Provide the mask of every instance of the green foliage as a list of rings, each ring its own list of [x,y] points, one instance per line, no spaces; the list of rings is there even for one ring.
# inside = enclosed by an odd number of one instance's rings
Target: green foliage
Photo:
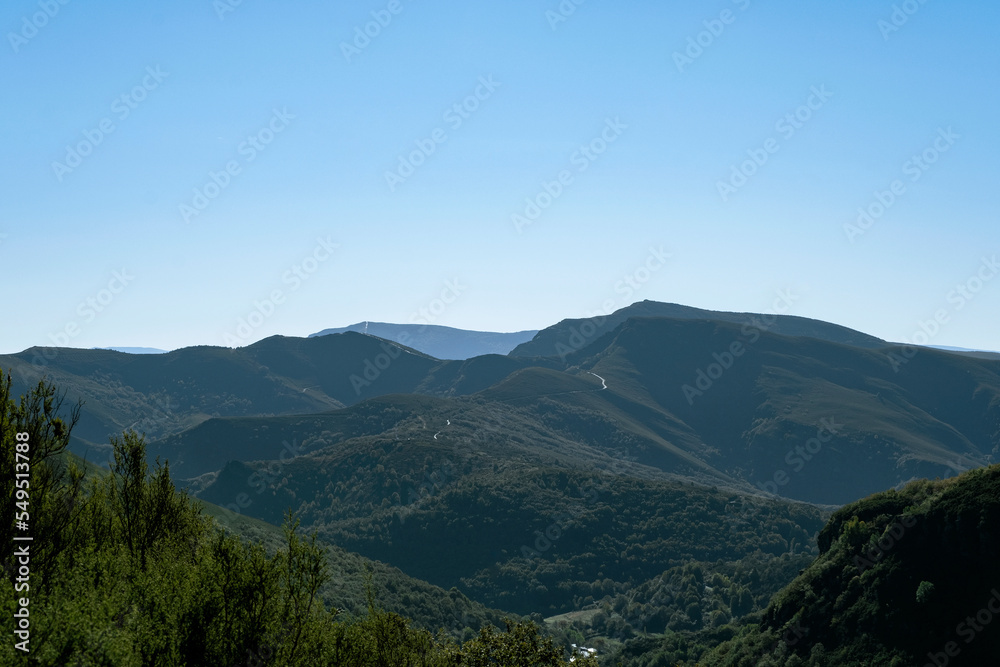
[[[463,648],[464,654],[462,664],[471,667],[505,667],[509,666],[528,667],[557,667],[565,664],[562,656],[563,651],[554,648],[551,638],[542,638],[536,626],[529,624],[513,624],[508,622],[506,632],[502,633],[491,627],[483,628],[478,637],[466,643]],[[576,656],[573,665],[596,667],[597,663],[593,658]]]
[[[75,538],[72,528],[79,514],[83,473],[65,457],[71,431],[80,417],[80,405],[73,406],[67,419],[61,416],[64,399],[51,384],[40,382],[16,403],[11,396],[12,379],[0,370],[0,435],[3,439],[2,461],[4,473],[0,477],[0,561],[7,572],[12,572],[15,528],[15,511],[27,513],[32,538],[32,571],[38,575],[38,586],[44,589],[52,578],[58,556],[72,546]],[[28,445],[27,459],[15,457],[15,433],[27,433]],[[26,481],[12,474],[29,470],[31,475]],[[18,490],[30,498],[17,507]]]
[[[30,590],[15,592],[10,541],[4,543],[5,574],[0,582],[0,609],[10,619],[20,597],[30,597],[31,651],[23,655],[9,640],[0,646],[0,664],[145,666],[214,665],[433,667],[472,665],[567,665],[562,652],[531,623],[510,622],[502,633],[489,626],[461,646],[448,636],[412,627],[409,620],[377,606],[373,575],[369,572],[366,615],[341,620],[336,609],[328,609],[319,595],[329,576],[326,556],[314,533],[303,540],[296,517],[286,514],[283,545],[275,554],[217,528],[186,495],[175,490],[166,465],[147,468],[144,438],[131,431],[112,439],[114,463],[109,474],[93,476],[85,486],[82,472],[61,460],[75,415],[67,422],[58,417],[59,401],[53,386],[42,383],[15,405],[9,398],[9,380],[0,373],[0,431],[4,461],[15,461],[15,432],[29,432],[32,447],[31,480],[32,533],[39,538],[32,552]]]
[[[922,665],[927,655],[938,653],[951,641],[961,647],[960,664],[992,664],[1000,650],[1000,635],[986,631],[969,637],[965,619],[971,619],[996,593],[1000,570],[1000,465],[973,470],[945,481],[921,481],[849,504],[836,512],[821,533],[825,552],[794,581],[773,597],[758,624],[749,625],[744,632],[700,657],[700,664],[746,667],[761,665]]]

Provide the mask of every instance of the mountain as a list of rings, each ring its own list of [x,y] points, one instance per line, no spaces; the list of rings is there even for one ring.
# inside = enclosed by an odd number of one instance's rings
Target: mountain
[[[116,351],[131,354],[163,354],[168,351],[156,348],[144,347],[107,347],[105,348],[93,348],[96,349],[100,349]]]
[[[504,618],[514,616],[510,613],[485,607],[454,590],[450,591],[409,576],[391,565],[367,559],[340,547],[320,542],[330,576],[328,582],[320,591],[320,596],[328,606],[354,617],[362,617],[368,609],[365,594],[365,574],[368,567],[373,572],[378,603],[385,610],[413,618],[416,626],[435,632],[442,628],[455,637],[462,637],[466,627],[476,631],[488,623],[502,628]],[[274,553],[282,546],[283,536],[281,527],[233,512],[204,501],[198,501],[205,514],[212,517],[226,532],[265,547],[268,553]]]
[[[371,336],[351,332],[314,338],[272,337],[240,349],[205,346],[186,348],[159,355],[134,355],[114,351],[61,348],[32,348],[16,355],[0,355],[0,368],[11,369],[15,391],[22,393],[45,376],[60,386],[71,401],[84,400],[81,422],[74,432],[73,452],[93,458],[106,458],[108,437],[129,428],[145,432],[151,441],[173,435],[213,418],[312,413],[347,406],[370,397],[391,393],[421,392],[445,395],[477,392],[530,362],[491,354],[464,361],[441,361],[416,350]]]
[[[351,332],[357,332],[375,336],[407,346],[439,359],[454,360],[462,360],[489,354],[506,355],[518,345],[530,340],[538,332],[534,330],[506,333],[472,331],[436,325],[424,324],[405,325],[376,322],[363,322],[348,327],[327,329],[310,335],[314,337]]]
[[[423,665],[487,664],[475,658],[484,655],[513,656],[505,664],[568,665],[563,650],[541,634],[535,624],[476,604],[455,589],[444,591],[324,543],[300,530],[300,522],[289,514],[280,528],[230,514],[177,491],[164,464],[147,465],[144,439],[133,431],[113,439],[115,465],[110,472],[77,460],[67,450],[77,411],[64,411],[58,388],[43,382],[15,402],[6,372],[0,372],[0,453],[6,470],[28,457],[15,489],[14,475],[0,477],[4,514],[29,504],[25,489],[31,488],[30,537],[13,535],[28,530],[27,510],[4,529],[0,605],[15,618],[29,619],[28,590],[33,610],[29,622],[23,619],[14,633],[18,641],[0,645],[0,665],[22,664],[18,655],[30,652],[28,663],[41,665]],[[595,667],[595,660],[571,660]]]
[[[602,335],[612,330],[630,318],[649,317],[691,320],[708,320],[741,324],[750,329],[756,329],[787,336],[809,337],[864,348],[880,348],[890,344],[881,339],[838,325],[799,316],[741,313],[705,310],[681,305],[644,300],[618,310],[607,315],[588,318],[564,320],[537,333],[532,340],[517,346],[510,354],[519,357],[542,357],[557,356],[561,358],[590,344]],[[789,303],[795,299],[786,295],[785,302]]]
[[[826,508],[917,477],[948,475],[989,461],[1000,445],[1000,364],[928,349],[904,358],[904,348],[863,349],[817,339],[783,336],[726,322],[632,318],[559,364],[496,367],[480,389],[466,393],[442,391],[464,375],[439,368],[421,384],[428,394],[387,394],[341,409],[309,415],[215,419],[151,445],[152,451],[175,462],[183,474],[205,470],[189,483],[197,496],[274,523],[289,506],[325,539],[445,588],[455,587],[482,604],[523,613],[566,614],[637,589],[687,563],[697,562],[726,592],[743,590],[760,606],[804,565]],[[655,626],[703,629],[710,611],[732,620],[747,610],[724,596],[703,598],[704,619],[650,594],[649,611],[626,609],[622,616]],[[728,531],[727,507],[757,506],[746,542]],[[815,504],[811,507],[763,500],[762,490]],[[473,366],[502,357],[466,361],[465,383],[482,372]],[[751,577],[752,570],[773,572],[768,580]]]
[[[66,389],[68,400],[85,399],[74,447],[96,461],[108,434],[132,426],[147,431],[149,459],[170,460],[170,471],[191,494],[242,517],[278,524],[289,507],[324,541],[421,581],[485,619],[498,608],[546,622],[563,644],[601,641],[599,653],[631,666],[689,661],[718,645],[717,665],[735,656],[777,664],[824,664],[824,650],[851,661],[869,647],[891,662],[905,659],[890,635],[849,646],[846,637],[862,626],[823,635],[822,647],[800,655],[788,645],[763,658],[799,612],[814,602],[809,591],[840,576],[823,595],[838,605],[871,604],[831,558],[840,542],[898,533],[893,521],[943,502],[940,520],[955,524],[927,536],[944,542],[976,525],[981,545],[961,536],[957,554],[978,565],[976,547],[991,555],[993,511],[986,502],[983,515],[946,499],[975,475],[922,485],[914,479],[946,477],[991,464],[1000,453],[1000,361],[948,351],[898,345],[815,320],[735,314],[705,318],[692,308],[644,302],[615,313],[620,322],[571,320],[542,331],[517,349],[551,349],[547,356],[517,353],[445,361],[401,343],[353,331],[307,338],[272,337],[241,349],[195,347],[158,355],[46,348],[0,357],[0,368],[11,368],[18,391],[46,375]],[[858,521],[837,507],[888,488],[905,500],[854,506]],[[922,600],[943,588],[925,577]],[[784,590],[796,577],[810,585]]]
[[[819,535],[820,556],[770,602],[759,623],[702,657],[699,664],[755,667],[759,665],[838,665],[849,666],[888,665],[978,666],[995,664],[1000,651],[1000,636],[992,626],[1000,612],[1000,466],[993,465],[945,481],[916,481],[897,491],[890,490],[847,505],[834,514]]]
[[[23,388],[46,373],[67,390],[70,400],[86,399],[75,452],[100,456],[108,435],[132,426],[148,433],[151,452],[170,459],[178,476],[192,477],[217,470],[229,461],[270,460],[281,455],[282,441],[297,437],[306,452],[357,437],[391,438],[386,425],[410,418],[416,395],[446,399],[423,407],[423,421],[443,423],[471,410],[460,398],[469,396],[516,417],[510,437],[537,453],[561,443],[563,465],[588,466],[617,452],[649,470],[746,492],[765,491],[797,500],[836,505],[915,478],[948,475],[989,462],[1000,454],[1000,362],[925,348],[858,347],[816,338],[777,334],[761,320],[754,326],[723,321],[632,317],[575,352],[548,358],[489,355],[447,362],[385,340],[352,332],[312,338],[273,337],[244,348],[187,348],[162,355],[132,355],[100,350],[60,350],[43,366],[33,365],[38,349],[0,358]],[[331,413],[379,397],[386,398],[354,411]]]
[[[932,348],[975,357],[987,359],[1000,360],[1000,352],[983,350],[979,350],[950,346],[927,346]]]
[[[609,390],[593,396],[573,395],[555,400],[591,404],[593,411],[632,420],[635,433],[645,433],[674,464],[686,461],[718,476],[743,479],[759,489],[804,501],[839,504],[915,478],[947,475],[990,462],[1000,454],[1000,363],[923,348],[915,353],[902,347],[859,348],[813,338],[789,337],[725,322],[660,319],[631,319],[585,348],[566,357],[566,364],[605,377]],[[611,404],[608,409],[593,403],[599,399]]]
[[[544,453],[505,434],[515,430],[517,414],[498,415],[493,429],[466,443],[472,419],[487,419],[488,405],[470,405],[466,414],[435,426],[423,406],[413,406],[415,419],[393,424],[394,439],[359,437],[282,460],[229,463],[221,470],[196,481],[198,497],[274,523],[283,507],[292,507],[325,541],[400,568],[409,575],[443,588],[456,587],[476,602],[522,614],[566,612],[648,581],[691,560],[722,565],[747,560],[777,573],[766,588],[759,580],[752,591],[762,603],[809,560],[825,511],[808,505],[763,499],[668,478],[628,461],[602,468],[573,462],[561,442],[549,443]]]

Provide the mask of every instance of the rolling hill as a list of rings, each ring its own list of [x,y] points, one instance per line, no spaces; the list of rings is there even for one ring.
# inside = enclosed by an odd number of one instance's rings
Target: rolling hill
[[[95,460],[107,458],[107,437],[130,428],[145,432],[151,440],[165,438],[213,418],[312,413],[350,405],[367,398],[390,393],[424,392],[445,395],[475,392],[497,381],[529,362],[491,354],[464,361],[442,361],[403,346],[371,336],[350,332],[308,339],[274,336],[244,348],[194,347],[157,355],[135,355],[112,351],[62,348],[32,348],[19,354],[0,356],[0,367],[11,369],[16,391],[23,392],[45,376],[59,385],[71,401],[84,400],[81,422],[74,433],[73,452]]]
[[[1000,360],[987,356],[894,345],[843,327],[803,318],[706,311],[644,301],[600,320],[568,320],[544,330],[506,355],[489,354],[448,361],[383,338],[351,331],[307,338],[272,337],[241,349],[195,347],[158,355],[132,355],[103,350],[38,349],[0,357],[0,368],[11,368],[18,393],[45,376],[85,403],[73,450],[100,463],[108,435],[133,427],[148,433],[148,457],[166,459],[181,486],[266,542],[268,529],[291,507],[329,545],[352,582],[365,558],[382,562],[399,604],[421,609],[418,617],[456,633],[471,625],[448,616],[459,608],[477,624],[505,610],[549,622],[567,640],[597,636],[627,664],[653,653],[687,661],[681,646],[720,644],[716,665],[755,654],[810,603],[809,586],[845,586],[826,596],[861,605],[850,580],[825,572],[777,596],[781,588],[831,559],[855,514],[876,538],[891,526],[861,503],[836,512],[824,532],[818,532],[836,507],[885,489],[897,488],[907,511],[929,507],[978,476],[921,486],[915,479],[951,476],[990,464],[1000,455]],[[869,649],[903,660],[892,625],[880,640],[852,647],[839,629],[818,643],[847,660]],[[933,521],[990,522],[990,504],[976,519],[967,493],[952,512]],[[768,658],[781,664],[820,659],[787,646]],[[738,644],[756,626],[763,637]],[[665,654],[661,634],[675,644]]]

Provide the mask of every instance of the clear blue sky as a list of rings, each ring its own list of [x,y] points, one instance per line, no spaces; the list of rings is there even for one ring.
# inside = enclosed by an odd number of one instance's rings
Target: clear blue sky
[[[893,19],[893,2],[760,0],[666,3],[587,0],[557,23],[558,2],[294,2],[185,0],[155,3],[11,0],[0,9],[1,146],[0,235],[4,309],[0,353],[37,345],[174,347],[254,341],[273,334],[302,335],[363,320],[408,322],[423,310],[435,324],[485,330],[519,331],[649,298],[713,309],[771,312],[778,292],[791,290],[795,301],[783,312],[834,321],[892,340],[912,340],[920,322],[944,315],[930,343],[1000,350],[1000,276],[982,262],[1000,253],[1000,132],[997,124],[1000,6],[989,1],[912,1]],[[878,191],[888,206],[863,229],[850,230],[861,207],[879,213]],[[650,247],[670,254],[662,268],[652,257]],[[536,216],[525,200],[547,205]],[[933,164],[909,162],[924,153]]]

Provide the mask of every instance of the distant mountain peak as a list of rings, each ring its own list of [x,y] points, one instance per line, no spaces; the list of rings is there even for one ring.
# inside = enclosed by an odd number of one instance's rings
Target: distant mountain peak
[[[506,355],[517,346],[530,340],[538,332],[533,330],[509,333],[475,331],[430,324],[399,324],[365,321],[347,327],[326,329],[317,333],[311,334],[310,338],[334,334],[353,332],[374,336],[399,343],[439,359],[452,360],[462,360],[489,354]]]

